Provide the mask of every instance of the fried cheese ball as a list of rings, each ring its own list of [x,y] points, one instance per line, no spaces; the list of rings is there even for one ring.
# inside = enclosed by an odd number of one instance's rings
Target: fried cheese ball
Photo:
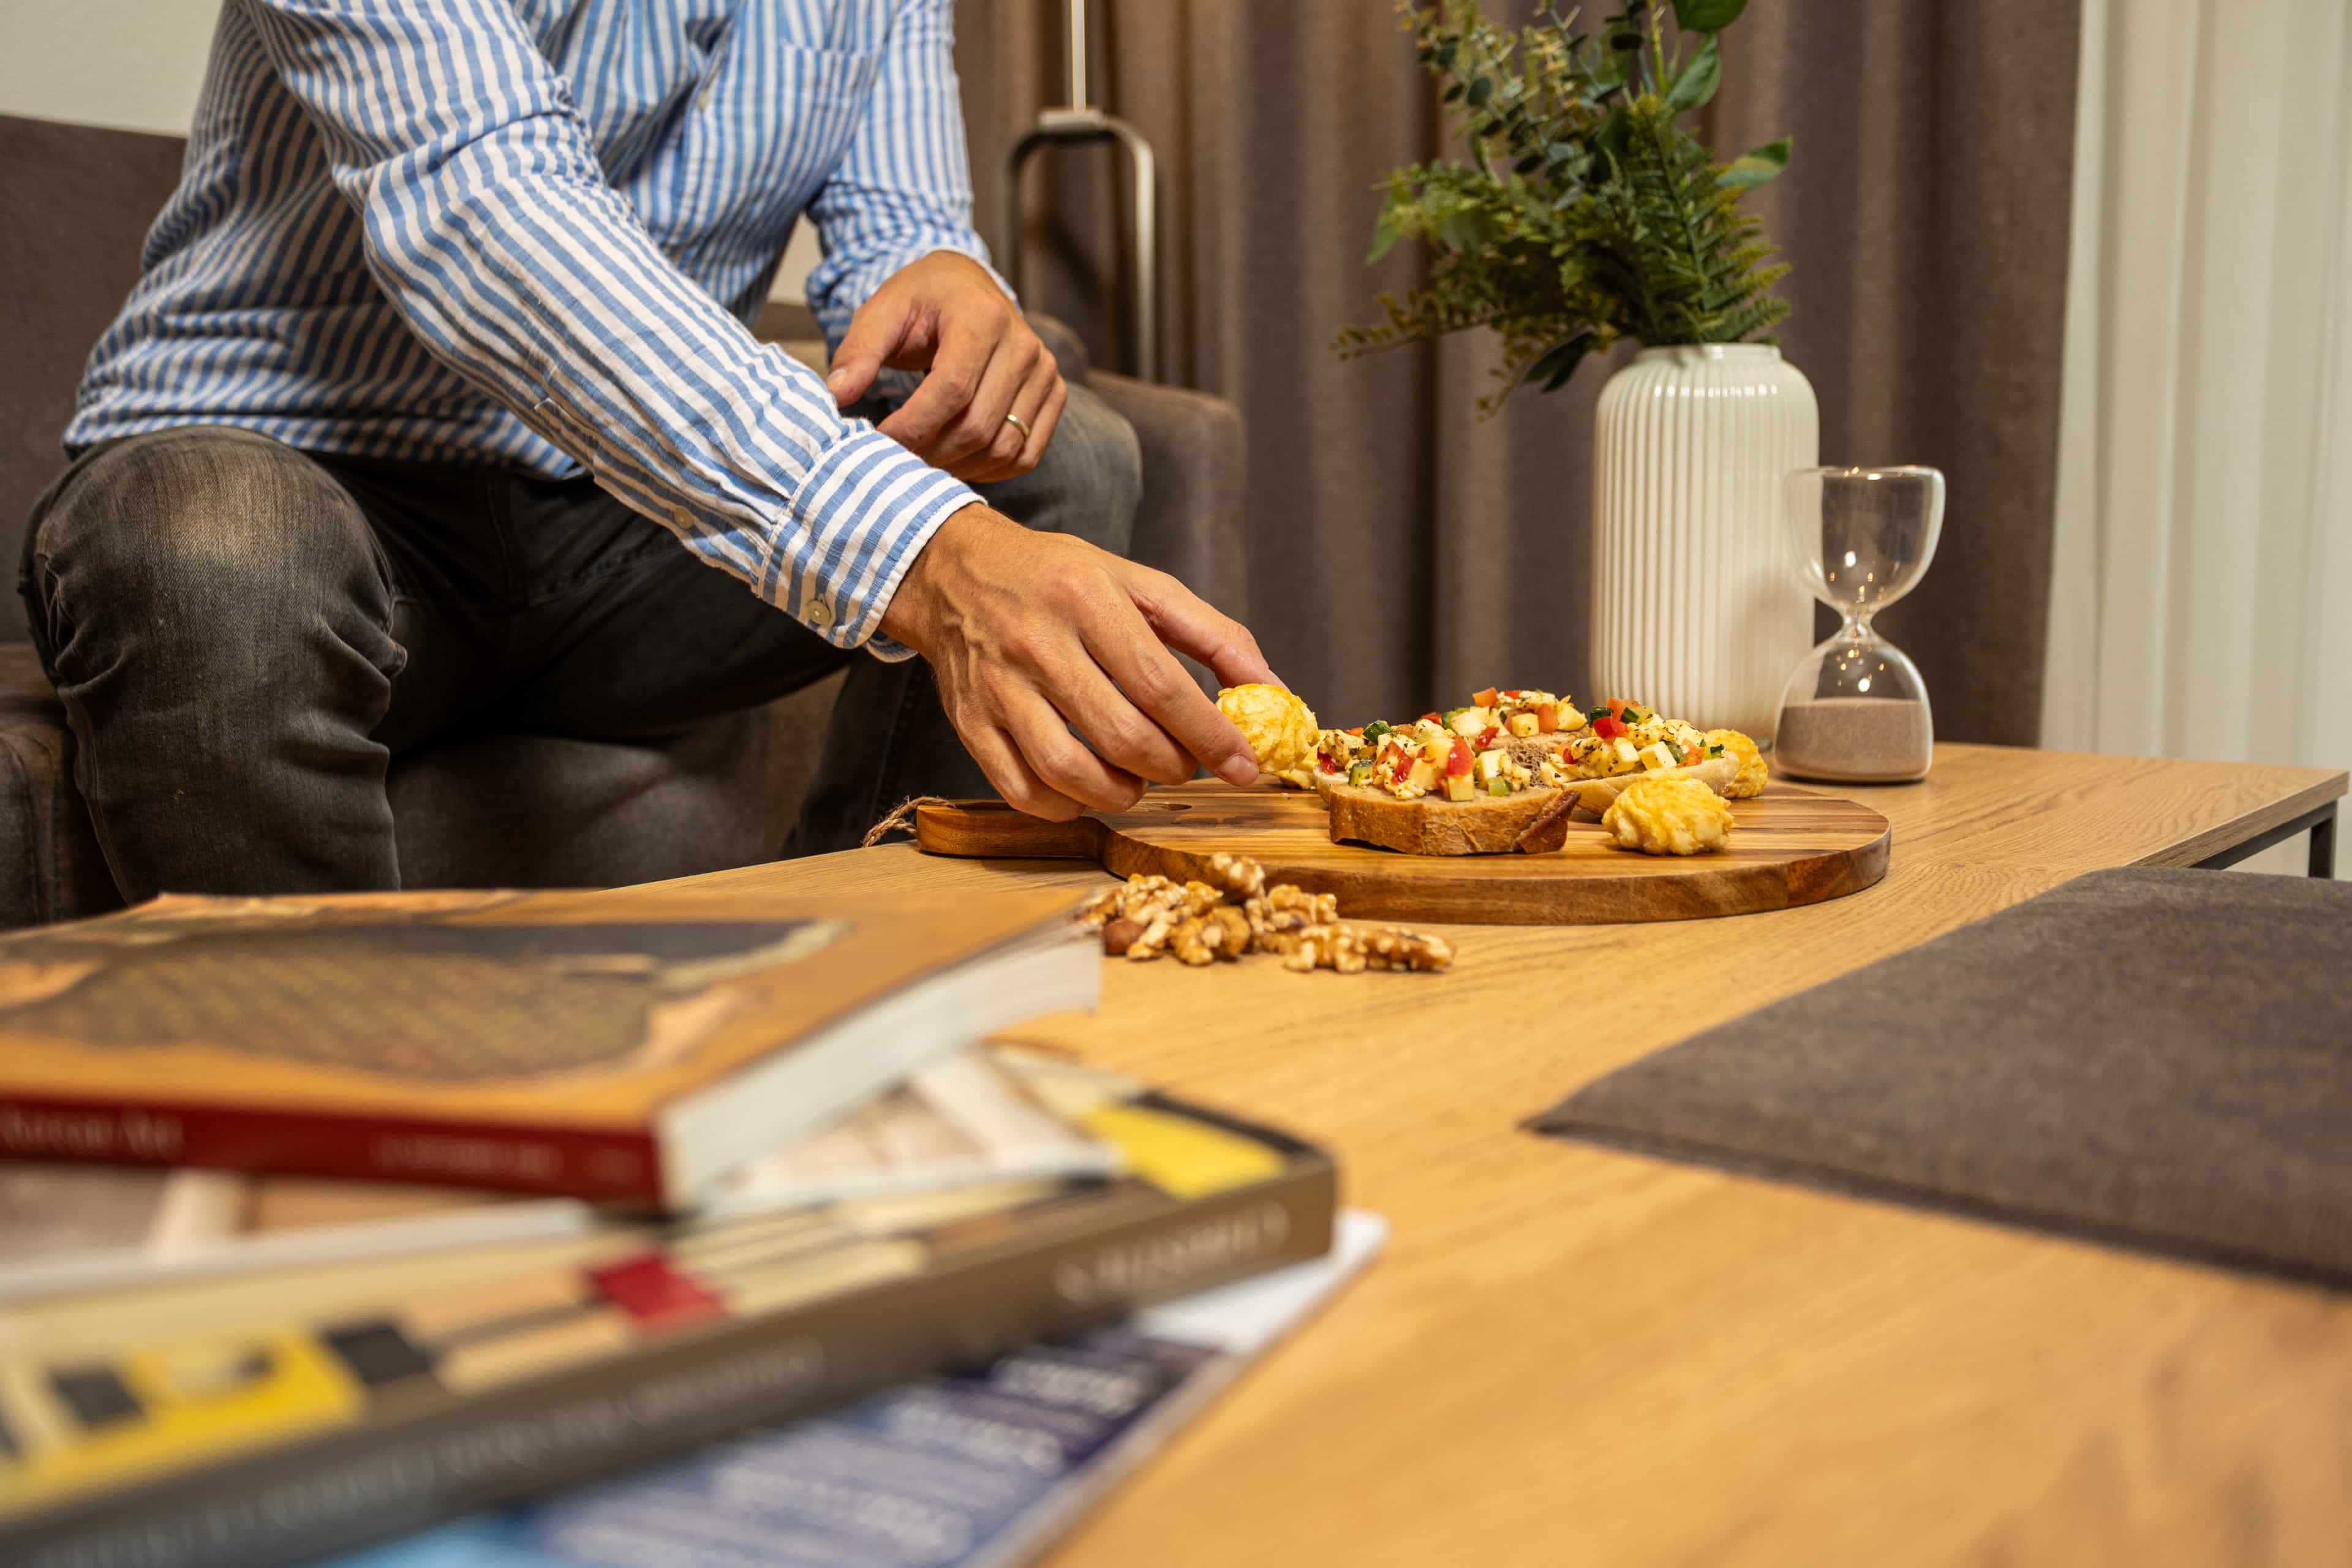
[[[1646,778],[1628,784],[1602,816],[1601,826],[1622,846],[1651,855],[1689,856],[1726,847],[1735,821],[1727,804],[1706,784],[1692,778]]]
[[[1735,760],[1738,765],[1736,778],[1725,793],[1729,799],[1749,798],[1760,794],[1768,779],[1769,771],[1758,747],[1751,738],[1737,731],[1720,729],[1707,731],[1704,738],[1708,747],[1722,746],[1723,754]]]
[[[1239,729],[1254,752],[1261,772],[1300,788],[1311,788],[1319,730],[1316,716],[1297,696],[1281,688],[1265,684],[1251,684],[1221,689],[1215,706]]]

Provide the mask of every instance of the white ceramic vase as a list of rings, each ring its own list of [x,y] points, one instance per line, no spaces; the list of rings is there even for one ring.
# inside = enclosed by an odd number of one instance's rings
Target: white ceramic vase
[[[1736,728],[1769,745],[1786,673],[1811,647],[1811,601],[1792,579],[1780,512],[1785,475],[1818,464],[1818,407],[1808,380],[1769,344],[1648,348],[1612,377],[1599,401],[1596,437],[1591,701],[1621,695],[1706,727]]]

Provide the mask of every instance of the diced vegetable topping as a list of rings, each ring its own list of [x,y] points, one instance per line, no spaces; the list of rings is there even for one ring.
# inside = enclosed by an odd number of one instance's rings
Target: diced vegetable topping
[[[1456,736],[1445,760],[1444,770],[1448,777],[1468,776],[1473,765],[1473,752],[1466,740]]]
[[[1593,718],[1591,726],[1594,734],[1604,739],[1613,739],[1628,733],[1628,725],[1613,714],[1604,714]]]
[[[1474,694],[1473,702],[1480,707],[1492,708],[1498,704],[1500,697],[1496,689],[1489,688]]]

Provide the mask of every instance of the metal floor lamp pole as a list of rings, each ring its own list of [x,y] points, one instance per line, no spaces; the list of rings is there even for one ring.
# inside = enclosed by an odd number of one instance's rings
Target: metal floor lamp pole
[[[1045,108],[1034,124],[1015,142],[1007,156],[1003,200],[1006,255],[1001,259],[1005,277],[1017,294],[1021,290],[1023,242],[1021,174],[1027,158],[1050,142],[1117,142],[1127,153],[1134,192],[1130,236],[1135,257],[1129,314],[1134,339],[1134,374],[1144,382],[1157,381],[1156,295],[1157,291],[1155,156],[1150,144],[1131,124],[1089,103],[1087,79],[1087,0],[1066,0],[1066,47],[1068,105]]]

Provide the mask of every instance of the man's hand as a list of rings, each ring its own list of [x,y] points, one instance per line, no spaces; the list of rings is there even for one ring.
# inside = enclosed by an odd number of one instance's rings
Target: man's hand
[[[1030,815],[1066,821],[1088,805],[1115,811],[1135,805],[1145,779],[1173,784],[1192,777],[1196,761],[1237,785],[1252,783],[1258,773],[1249,745],[1169,652],[1171,647],[1203,661],[1225,685],[1275,680],[1248,630],[1192,595],[1178,580],[1067,536],[1032,531],[979,504],[958,510],[940,526],[910,567],[881,620],[882,632],[923,654],[935,671],[947,712],[971,753],[1007,801]]]
[[[929,254],[898,271],[856,311],[833,361],[826,384],[843,408],[864,397],[880,368],[929,371],[914,395],[877,426],[927,461],[969,482],[991,482],[1024,473],[1037,466],[1066,399],[1066,389],[1054,358],[986,270],[965,256],[945,251]],[[1006,418],[1017,416],[1027,433]]]

